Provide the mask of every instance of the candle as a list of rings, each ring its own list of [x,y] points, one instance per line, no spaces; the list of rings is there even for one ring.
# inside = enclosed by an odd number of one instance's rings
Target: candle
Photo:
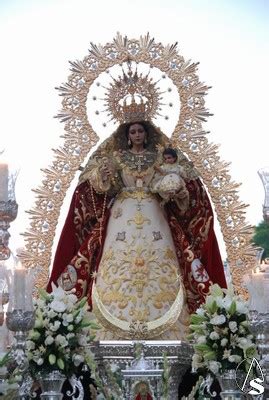
[[[3,299],[2,292],[0,292],[0,328],[3,324],[4,322],[4,318],[3,303]]]
[[[8,165],[4,163],[0,163],[0,201],[8,202]]]
[[[26,285],[26,278],[27,270],[21,266],[20,262],[16,268],[15,267],[14,274],[14,308],[16,309],[20,309],[24,310],[25,309],[25,305]]]
[[[250,281],[248,285],[248,289],[250,293],[250,309],[256,310],[260,313],[269,313],[269,300],[268,296],[269,282],[269,272],[268,268],[262,269],[258,266],[253,270]],[[263,264],[262,267],[266,267]]]

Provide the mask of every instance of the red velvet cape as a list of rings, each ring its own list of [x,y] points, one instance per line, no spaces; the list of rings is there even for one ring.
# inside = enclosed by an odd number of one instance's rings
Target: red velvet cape
[[[216,282],[222,287],[226,287],[226,283],[223,265],[213,227],[213,213],[208,196],[200,180],[196,179],[185,182],[190,196],[190,207],[184,214],[179,210],[176,203],[171,200],[165,207],[167,218],[177,252],[181,276],[182,274],[187,297],[187,303],[191,314],[203,302],[211,284]],[[89,182],[85,181],[78,186],[75,190],[65,224],[62,231],[56,252],[48,287],[50,292],[52,281],[56,283],[60,275],[65,271],[68,264],[74,265],[77,273],[76,293],[79,297],[87,295],[91,305],[91,294],[92,284],[99,265],[106,233],[106,229],[110,214],[110,206],[114,196],[108,196],[104,205],[105,195],[95,193]],[[195,274],[192,266],[193,260],[200,260],[195,268]],[[97,219],[95,209],[100,218],[104,210],[104,220]],[[94,198],[95,208],[93,204]]]

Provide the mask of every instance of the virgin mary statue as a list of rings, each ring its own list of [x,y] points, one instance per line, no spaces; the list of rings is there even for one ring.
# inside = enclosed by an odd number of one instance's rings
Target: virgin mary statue
[[[177,148],[177,162],[184,171],[184,184],[177,190],[156,193],[156,184],[160,163],[160,149],[169,147],[169,138],[164,134],[151,122],[147,103],[137,102],[132,94],[129,106],[125,101],[121,109],[122,116],[120,125],[112,135],[102,143],[90,158],[80,177],[59,242],[49,283],[55,282],[66,290],[74,289],[79,297],[86,295],[100,326],[99,339],[183,339],[188,325],[188,317],[204,300],[212,283],[218,283],[221,287],[226,287],[223,265],[213,227],[213,213],[207,194],[189,159]]]

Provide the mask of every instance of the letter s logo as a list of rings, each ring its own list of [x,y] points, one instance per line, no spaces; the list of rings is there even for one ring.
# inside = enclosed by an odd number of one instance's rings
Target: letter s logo
[[[251,390],[247,393],[253,395],[258,395],[264,393],[264,387],[258,383],[262,383],[263,381],[262,379],[258,378],[255,379],[251,380],[249,384],[252,388],[256,389],[258,390]]]

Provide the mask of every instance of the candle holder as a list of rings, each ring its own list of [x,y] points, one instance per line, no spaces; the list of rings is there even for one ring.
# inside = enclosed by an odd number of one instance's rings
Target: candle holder
[[[264,167],[259,170],[258,173],[262,181],[264,187],[265,193],[265,198],[263,206],[263,215],[264,221],[268,222],[269,224],[269,167]]]
[[[250,295],[250,316],[251,330],[256,339],[256,344],[257,344],[260,356],[259,364],[262,369],[264,377],[264,381],[263,385],[265,390],[262,399],[266,399],[269,398],[269,311],[269,301],[268,297],[269,285],[269,264],[262,262],[252,272],[247,283],[247,287]]]
[[[9,300],[8,286],[7,281],[7,271],[6,266],[5,264],[0,262],[0,326],[2,325],[4,317],[4,311],[3,306],[7,304]]]
[[[256,337],[256,341],[258,348],[260,356],[259,364],[262,370],[264,378],[263,387],[264,385],[264,392],[261,399],[269,399],[269,313],[259,313],[256,311],[252,311],[250,314],[250,320],[252,333]]]
[[[20,372],[24,373],[28,367],[28,363],[25,351],[26,341],[29,331],[34,327],[35,319],[35,315],[32,296],[34,279],[34,271],[29,269],[22,268],[20,264],[12,271],[8,271],[8,282],[10,297],[6,317],[6,323],[9,330],[14,332],[14,342],[11,354],[17,365]]]
[[[9,169],[7,164],[0,163],[0,260],[7,260],[10,256],[9,241],[10,235],[8,231],[11,222],[15,220],[17,216],[18,209],[18,205],[15,199],[15,185],[18,173],[18,171],[12,171]]]

